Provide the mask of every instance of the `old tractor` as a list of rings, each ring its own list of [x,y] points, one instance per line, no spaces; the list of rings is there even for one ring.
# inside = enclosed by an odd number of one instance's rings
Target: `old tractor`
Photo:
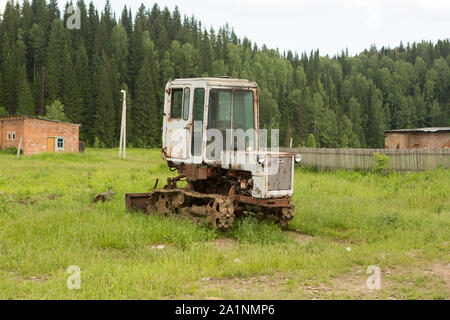
[[[294,216],[294,207],[291,197],[293,193],[294,164],[301,161],[301,155],[274,151],[267,147],[267,131],[259,128],[259,105],[257,84],[248,80],[223,78],[203,78],[177,79],[166,83],[162,133],[162,156],[171,171],[178,171],[178,176],[167,178],[167,184],[161,189],[157,189],[158,179],[152,193],[127,193],[125,199],[127,209],[141,210],[149,214],[184,215],[192,218],[206,221],[218,229],[227,229],[231,227],[236,217],[248,214],[261,216],[271,220],[286,229]],[[273,146],[276,136],[271,134]]]

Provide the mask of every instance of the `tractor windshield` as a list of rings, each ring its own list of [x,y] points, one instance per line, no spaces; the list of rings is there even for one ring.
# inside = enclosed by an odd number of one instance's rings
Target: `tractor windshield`
[[[233,143],[233,148],[236,150],[246,149],[244,150],[254,150],[254,106],[253,91],[235,90],[211,89],[209,97],[208,120],[208,129],[217,129],[221,131],[223,139],[223,150],[226,150],[226,129],[233,129],[233,140],[227,143]]]

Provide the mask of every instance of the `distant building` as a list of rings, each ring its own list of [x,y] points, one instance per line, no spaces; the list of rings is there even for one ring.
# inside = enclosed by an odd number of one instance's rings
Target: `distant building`
[[[384,131],[385,139],[385,149],[415,149],[419,148],[424,149],[437,149],[450,148],[450,127],[442,127],[440,128],[426,128],[408,129],[390,130]]]
[[[79,129],[80,125],[71,123],[45,119],[35,117],[18,115],[19,116],[0,116],[0,149],[13,148],[18,148],[21,137],[22,139],[22,148],[24,156],[44,152],[78,152],[79,148]]]

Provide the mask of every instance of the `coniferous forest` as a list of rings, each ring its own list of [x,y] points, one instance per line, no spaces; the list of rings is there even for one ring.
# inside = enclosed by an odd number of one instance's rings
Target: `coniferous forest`
[[[227,76],[257,81],[260,89],[260,123],[263,128],[280,128],[281,144],[286,145],[293,139],[293,146],[304,146],[356,148],[384,147],[383,130],[390,129],[450,125],[450,39],[443,39],[435,43],[425,42],[404,44],[400,42],[397,48],[370,48],[353,57],[344,51],[335,57],[321,56],[319,51],[304,53],[282,52],[252,43],[250,39],[238,37],[233,29],[226,25],[217,30],[203,26],[195,17],[183,16],[176,7],[173,13],[166,8],[141,6],[133,16],[131,9],[125,6],[119,16],[113,12],[109,3],[100,11],[91,3],[87,5],[83,0],[76,3],[81,15],[81,29],[66,29],[67,8],[58,8],[56,0],[24,0],[22,5],[9,0],[0,19],[0,114],[18,114],[35,115],[39,113],[41,66],[46,68],[44,106],[62,106],[65,120],[82,124],[79,137],[89,144],[109,147],[118,146],[119,139],[122,99],[120,89],[128,90],[127,138],[129,145],[136,147],[159,147],[161,143],[161,132],[164,86],[168,80],[182,77]],[[292,41],[303,41],[294,37]]]

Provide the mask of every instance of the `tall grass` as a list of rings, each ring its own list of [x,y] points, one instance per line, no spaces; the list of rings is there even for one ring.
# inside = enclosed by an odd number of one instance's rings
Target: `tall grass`
[[[449,264],[450,215],[449,190],[450,172],[443,169],[419,173],[382,175],[364,172],[315,172],[299,168],[295,169],[295,217],[290,228],[313,236],[309,242],[301,243],[294,241],[291,234],[283,233],[274,225],[249,218],[237,221],[232,230],[224,233],[184,220],[126,212],[124,206],[124,194],[128,192],[145,192],[151,190],[157,177],[162,181],[173,174],[162,161],[159,150],[127,149],[127,161],[117,158],[117,150],[87,149],[86,154],[44,154],[16,159],[14,155],[0,154],[0,298],[49,298],[64,299],[87,298],[201,298],[211,294],[231,298],[286,297],[287,291],[254,292],[244,297],[240,291],[226,289],[206,289],[198,284],[204,277],[222,279],[281,274],[291,278],[290,288],[309,282],[328,283],[334,277],[348,274],[354,267],[363,268],[375,264],[382,268],[423,266],[437,262]],[[400,291],[383,291],[382,296],[448,298],[448,292],[438,285],[429,289],[399,283]],[[77,264],[81,269],[82,285],[80,290],[68,290],[66,268]],[[93,204],[94,195],[112,189],[115,195],[109,202]],[[234,246],[224,247],[216,244],[216,239],[224,237],[235,238]],[[295,291],[290,297],[302,297],[302,291]]]

